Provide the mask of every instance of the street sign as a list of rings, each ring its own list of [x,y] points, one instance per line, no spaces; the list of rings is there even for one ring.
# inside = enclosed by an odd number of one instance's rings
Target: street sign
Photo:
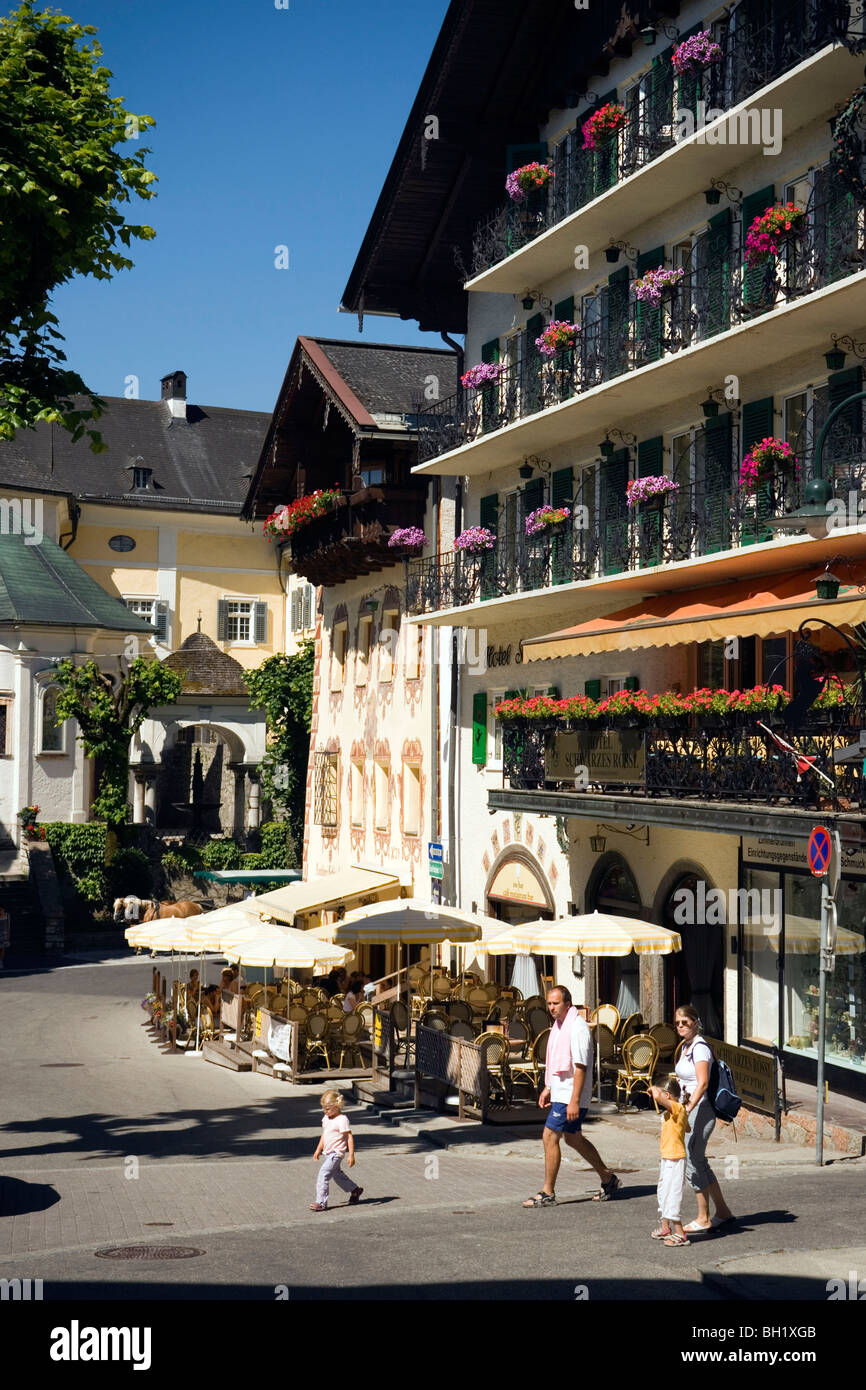
[[[814,877],[823,877],[829,872],[831,855],[831,836],[824,826],[816,826],[811,833],[808,844],[807,854],[810,870]]]
[[[429,865],[429,870],[431,879],[436,879],[441,880],[444,876],[444,871],[443,864],[434,860],[430,860]]]
[[[437,862],[441,863],[443,860],[443,848],[441,843],[428,842],[428,857],[431,862]]]

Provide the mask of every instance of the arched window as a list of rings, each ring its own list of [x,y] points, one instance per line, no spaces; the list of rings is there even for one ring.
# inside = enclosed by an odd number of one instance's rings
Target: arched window
[[[640,1009],[640,988],[639,957],[634,952],[622,957],[598,958],[598,1003],[613,1003],[623,1019]],[[589,905],[591,910],[614,915],[638,918],[642,916],[641,898],[634,876],[625,861],[618,856],[604,870],[596,885]]]
[[[57,723],[57,710],[58,686],[49,686],[44,692],[41,705],[41,719],[40,752],[64,752],[63,726]]]

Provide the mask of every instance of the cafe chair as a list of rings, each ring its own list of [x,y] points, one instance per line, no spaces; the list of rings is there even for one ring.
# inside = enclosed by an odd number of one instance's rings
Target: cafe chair
[[[308,1011],[316,1008],[320,1001],[320,990],[313,988],[307,988],[302,991],[301,1000],[302,1004]]]
[[[619,1106],[621,1094],[624,1090],[626,1104],[630,1102],[631,1092],[635,1087],[642,1086],[648,1093],[658,1058],[659,1048],[655,1039],[646,1034],[637,1034],[627,1039],[622,1046],[622,1064],[618,1070],[616,1082],[616,1099]]]
[[[524,1010],[524,1020],[533,1038],[537,1037],[540,1033],[550,1028],[551,1024],[551,1017],[546,1007],[533,1006]]]
[[[677,1043],[677,1032],[671,1024],[661,1022],[653,1025],[649,1030],[649,1035],[655,1039],[659,1048],[659,1060],[670,1060],[673,1056]]]
[[[619,1031],[614,1030],[616,1034],[617,1043],[621,1047],[628,1038],[634,1035],[645,1031],[643,1016],[639,1011],[628,1016],[621,1025]]]
[[[681,1039],[676,1046],[672,1058],[674,1068],[675,1068],[686,1042],[686,1039]]]
[[[451,994],[453,983],[447,976],[442,975],[438,975],[433,978],[432,985],[432,996],[438,1000],[443,1000],[448,998]]]
[[[605,1023],[599,1022],[593,1032],[593,1052],[594,1062],[597,1057],[600,1064],[599,1069],[602,1076],[606,1073],[610,1074],[618,1072],[617,1049],[616,1042],[613,1031]]]
[[[448,1028],[448,1032],[451,1037],[462,1039],[471,1042],[475,1041],[475,1032],[470,1023],[460,1019],[453,1019]]]
[[[467,1001],[460,999],[450,999],[447,1005],[447,1013],[450,1019],[459,1019],[465,1022],[472,1022],[473,1012],[471,1006]]]
[[[530,1042],[530,1036],[527,1024],[523,1020],[513,1017],[508,1020],[506,1030],[506,1035],[511,1043],[520,1042],[527,1044]]]
[[[445,1032],[449,1031],[450,1022],[448,1016],[439,1010],[427,1010],[422,1016],[419,1022],[420,1026],[433,1030]]]
[[[514,1082],[519,1078],[524,1077],[530,1080],[538,1096],[540,1088],[544,1075],[546,1059],[546,1053],[550,1030],[549,1027],[537,1035],[533,1041],[527,1058],[511,1063],[511,1075]]]
[[[360,1039],[363,1033],[363,1020],[355,1013],[344,1014],[339,1041],[340,1050],[338,1067],[342,1069],[344,1058],[348,1053],[350,1059],[355,1056],[360,1057],[360,1064],[363,1065],[363,1056],[360,1046]]]
[[[607,1026],[615,1037],[620,1024],[620,1016],[618,1010],[611,1004],[602,1004],[591,1011],[590,1022],[596,1022]]]
[[[405,1002],[399,998],[393,1000],[390,1012],[391,1022],[395,1032],[395,1059],[401,1048],[404,1052],[405,1066],[409,1065],[410,1046],[409,1027],[409,1014]]]
[[[505,1101],[510,1103],[512,1088],[512,1080],[508,1060],[508,1040],[503,1034],[493,1033],[481,1033],[475,1041],[483,1048],[486,1061],[491,1094],[495,1091],[500,1094]]]
[[[374,1006],[367,1001],[356,1006],[354,1013],[362,1019],[364,1034],[368,1036],[372,1033],[373,1023]]]
[[[326,1068],[331,1064],[328,1050],[329,1020],[325,1012],[311,1012],[308,1017],[306,1023],[306,1046],[304,1064],[306,1070],[314,1057],[319,1056],[324,1058]]]

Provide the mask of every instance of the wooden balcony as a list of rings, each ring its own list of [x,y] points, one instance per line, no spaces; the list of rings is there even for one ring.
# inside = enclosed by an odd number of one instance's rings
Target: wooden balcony
[[[388,539],[394,529],[411,526],[424,527],[427,492],[427,480],[411,480],[401,483],[365,488],[348,497],[342,496],[333,509],[300,528],[284,543],[290,548],[292,570],[314,585],[331,586],[390,567],[402,561],[402,552],[388,547]]]

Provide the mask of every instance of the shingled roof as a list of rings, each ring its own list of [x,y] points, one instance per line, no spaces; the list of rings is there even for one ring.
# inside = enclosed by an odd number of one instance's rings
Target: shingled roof
[[[266,413],[187,404],[185,419],[173,416],[166,401],[107,398],[107,410],[96,425],[109,449],[100,455],[91,452],[85,439],[74,444],[67,432],[52,424],[41,424],[33,431],[20,430],[13,441],[0,443],[0,486],[68,493],[83,501],[119,501],[136,507],[191,507],[198,511],[238,513],[258,459],[270,418]],[[133,468],[151,469],[151,486],[133,492]]]
[[[248,691],[243,679],[243,669],[237,661],[220,650],[208,636],[199,631],[188,636],[181,646],[161,663],[178,673],[182,679],[182,694],[248,696]]]
[[[298,341],[305,345],[311,342],[317,345],[372,417],[378,414],[413,414],[423,398],[424,380],[435,374],[440,381],[440,397],[444,398],[456,392],[456,355],[452,350],[345,341],[317,337],[312,339],[302,338]]]
[[[44,537],[39,544],[29,544],[23,535],[0,534],[0,626],[31,624],[57,627],[96,628],[153,635],[155,628],[144,619],[130,612],[124,603],[110,595],[85,572],[70,555],[54,542]]]

